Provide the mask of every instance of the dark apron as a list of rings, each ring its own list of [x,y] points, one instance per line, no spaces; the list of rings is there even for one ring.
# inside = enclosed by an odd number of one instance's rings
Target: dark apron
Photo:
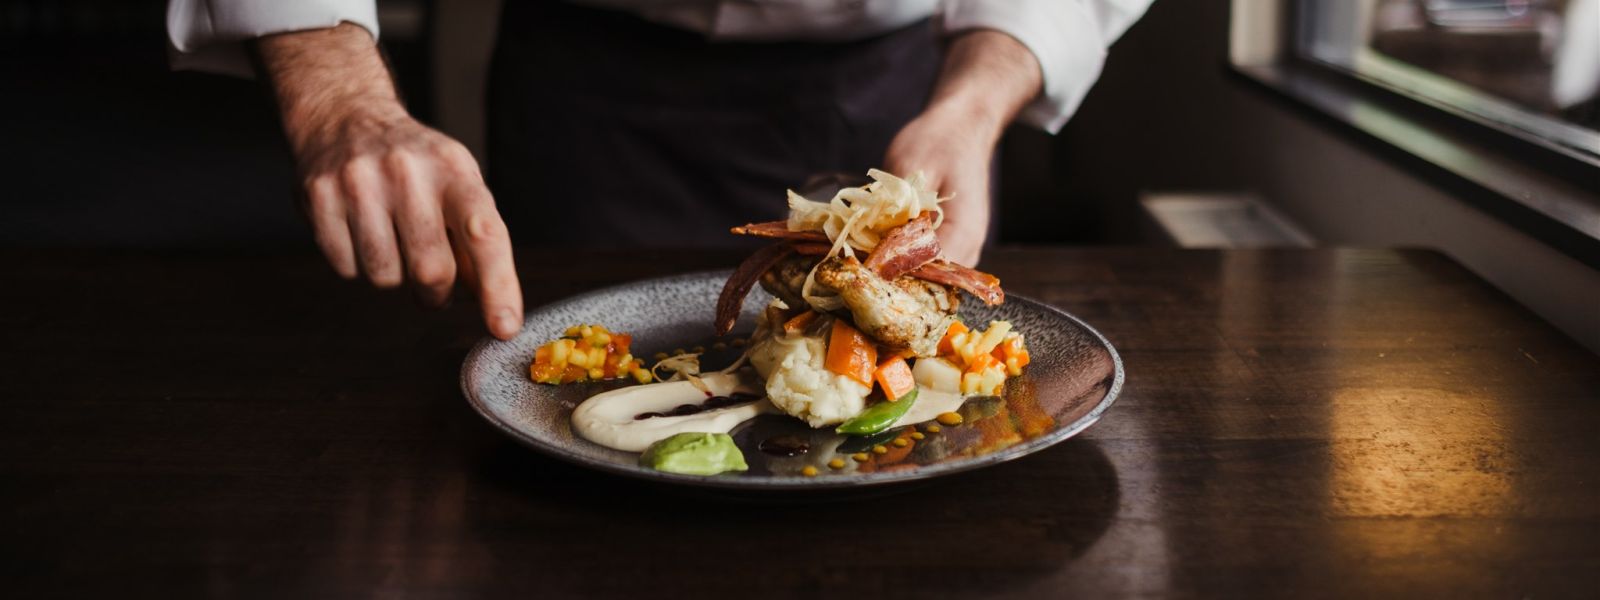
[[[710,43],[703,35],[653,24],[626,14],[545,1],[507,1],[490,75],[488,173],[491,189],[517,243],[530,246],[742,246],[727,228],[747,222],[780,219],[786,215],[785,189],[799,186],[814,174],[833,172],[860,174],[880,165],[892,136],[921,110],[934,84],[940,57],[935,31],[927,21],[867,40],[845,43]]]

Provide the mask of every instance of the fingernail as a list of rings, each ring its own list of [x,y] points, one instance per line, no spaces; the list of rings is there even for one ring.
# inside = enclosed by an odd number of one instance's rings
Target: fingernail
[[[510,309],[503,309],[496,313],[494,324],[495,334],[500,337],[507,338],[514,336],[519,328],[516,316]]]

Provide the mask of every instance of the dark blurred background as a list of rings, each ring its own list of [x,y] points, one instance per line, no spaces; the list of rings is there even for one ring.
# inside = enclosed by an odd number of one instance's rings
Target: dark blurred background
[[[0,243],[152,247],[256,247],[306,245],[310,237],[291,200],[294,177],[269,95],[256,81],[168,69],[163,0],[0,0],[0,119],[2,168],[9,174]],[[1140,240],[1138,193],[1147,189],[1239,187],[1243,162],[1197,150],[1248,134],[1228,129],[1242,117],[1224,77],[1228,27],[1226,3],[1160,2],[1113,50],[1104,77],[1067,130],[1054,137],[1020,126],[1010,134],[1002,151],[1001,242],[1131,243]],[[497,3],[489,1],[382,0],[382,41],[412,112],[482,152],[481,88]],[[1004,218],[1025,212],[1045,218]],[[1150,94],[1150,81],[1160,81],[1158,94]]]
[[[193,72],[174,72],[168,68],[164,0],[0,0],[0,161],[7,187],[1,198],[0,244],[189,248],[305,246],[311,237],[293,202],[294,171],[269,93],[257,81]],[[385,48],[411,108],[426,121],[432,119],[428,38],[419,29],[430,2],[386,2]]]
[[[1586,343],[1600,349],[1600,313],[1589,300],[1600,297],[1598,271],[1462,195],[1460,187],[1374,146],[1372,140],[1254,85],[1229,67],[1230,37],[1249,2],[1158,0],[1111,50],[1102,77],[1069,125],[1057,136],[1015,127],[1000,148],[1000,243],[1103,244],[1182,244],[1155,206],[1244,207],[1243,220],[1269,221],[1294,234],[1237,242],[1248,245],[1416,246],[1438,248]],[[293,201],[293,171],[269,96],[256,81],[168,70],[163,0],[0,0],[0,175],[0,245],[199,249],[298,249],[310,252],[313,245]],[[383,45],[413,112],[483,154],[482,88],[499,5],[497,0],[384,0],[379,3]],[[1433,143],[1373,104],[1348,104],[1349,114],[1405,140]],[[1372,42],[1405,54],[1396,34]]]

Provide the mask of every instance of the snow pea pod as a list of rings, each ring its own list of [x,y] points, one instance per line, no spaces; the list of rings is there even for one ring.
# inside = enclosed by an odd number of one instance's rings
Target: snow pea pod
[[[916,389],[912,389],[896,401],[890,402],[881,402],[866,409],[855,417],[843,423],[836,429],[837,433],[849,435],[872,435],[883,431],[889,428],[908,412],[918,393]]]

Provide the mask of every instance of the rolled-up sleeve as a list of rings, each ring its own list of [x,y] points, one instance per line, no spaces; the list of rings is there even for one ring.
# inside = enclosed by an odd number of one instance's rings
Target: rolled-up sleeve
[[[270,34],[333,27],[345,21],[365,27],[375,37],[379,34],[375,0],[170,0],[167,12],[167,24],[173,67],[247,76],[253,73],[242,44],[247,40]]]
[[[1058,131],[1068,120],[1099,76],[1107,48],[1144,13],[1152,0],[945,0],[943,11],[943,27],[951,33],[974,29],[992,29],[1011,35],[1027,47],[1037,58],[1043,74],[1043,91],[1019,114],[1019,120],[1053,133]]]

